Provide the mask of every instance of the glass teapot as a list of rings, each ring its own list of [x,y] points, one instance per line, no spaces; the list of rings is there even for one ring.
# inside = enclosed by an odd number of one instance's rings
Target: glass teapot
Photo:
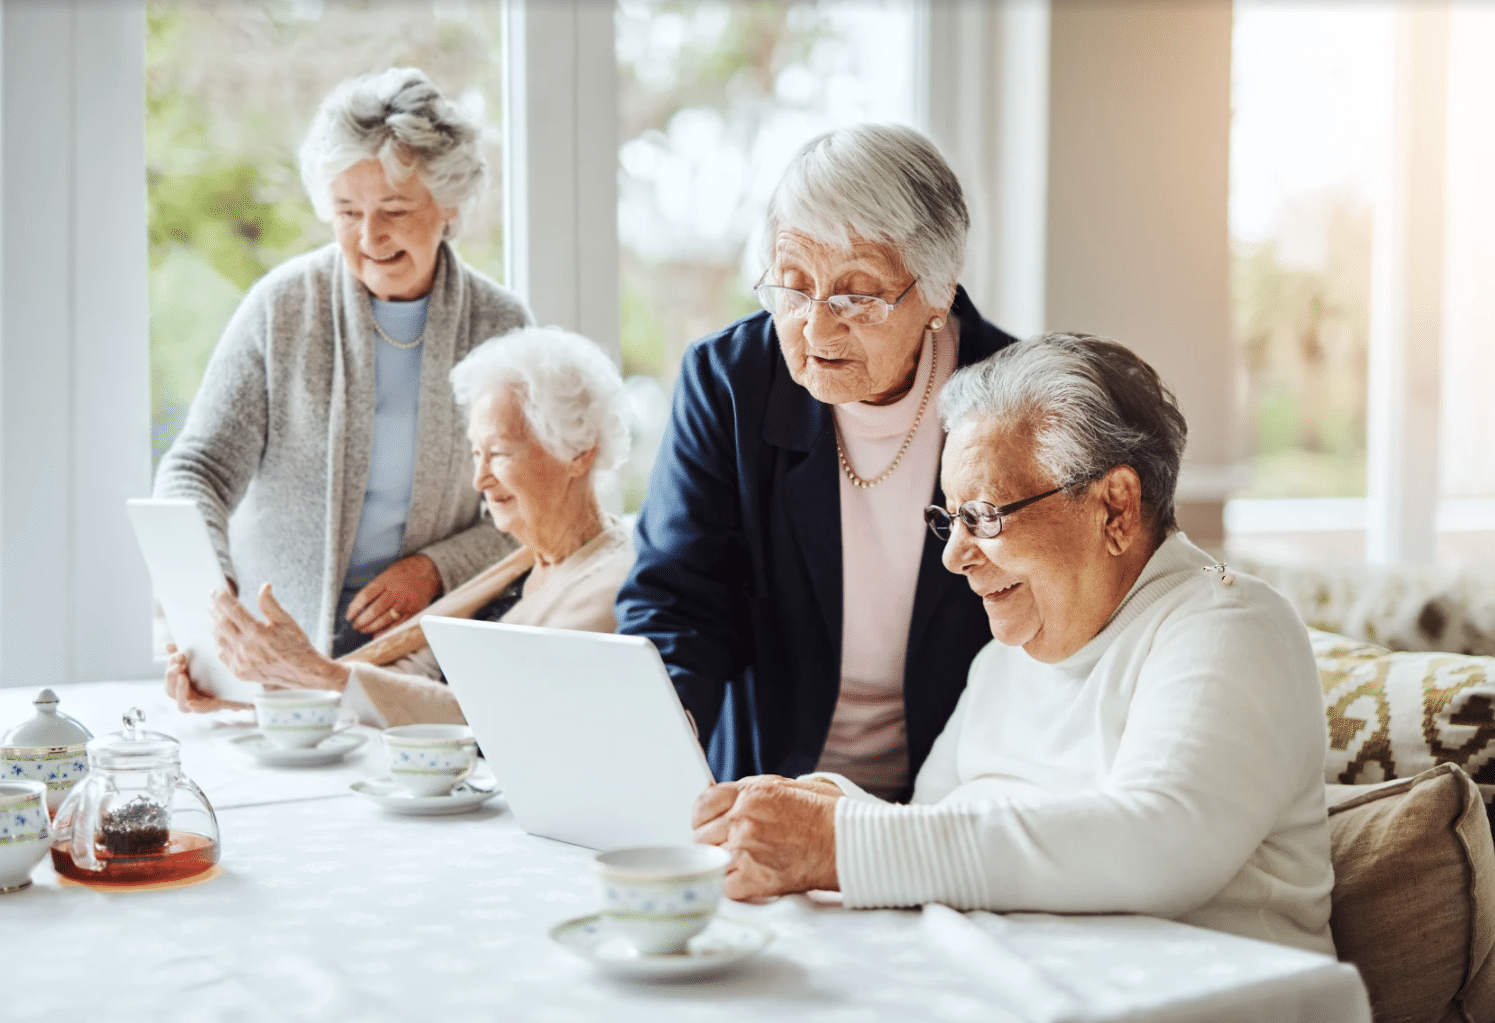
[[[203,792],[180,771],[180,744],[173,737],[143,729],[144,713],[133,707],[124,717],[124,729],[88,743],[89,775],[72,789],[55,816],[51,852],[54,869],[61,875],[89,884],[146,884],[180,879],[210,869],[219,859],[219,836],[216,817]]]

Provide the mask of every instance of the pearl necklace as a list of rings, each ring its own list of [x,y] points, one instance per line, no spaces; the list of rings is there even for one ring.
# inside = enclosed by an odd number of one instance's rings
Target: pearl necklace
[[[412,349],[422,343],[426,330],[429,326],[429,317],[419,336],[407,343],[398,342],[387,333],[378,322],[378,318],[373,313],[371,308],[371,318],[378,334],[389,344],[397,349],[406,350]]]
[[[870,480],[859,477],[850,465],[841,441],[839,425],[836,426],[836,440],[838,457],[842,470],[852,486],[858,489],[871,489],[887,479],[896,469],[905,455],[920,425],[930,399],[937,370],[937,343],[931,345],[931,356],[930,371],[925,390],[911,427],[906,435],[900,448],[892,462],[885,471],[875,478]]]

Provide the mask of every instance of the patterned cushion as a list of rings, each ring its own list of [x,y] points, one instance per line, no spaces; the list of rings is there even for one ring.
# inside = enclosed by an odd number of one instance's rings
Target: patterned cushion
[[[1495,795],[1495,657],[1425,652],[1395,652],[1333,634],[1310,630],[1323,688],[1329,735],[1325,781],[1340,784],[1366,784],[1414,776],[1441,763],[1458,765],[1478,783],[1487,802]]]
[[[1339,958],[1355,964],[1365,981],[1377,1023],[1454,1023],[1495,1019],[1495,850],[1478,794],[1467,776],[1451,765],[1444,765],[1413,778],[1377,786],[1328,786],[1329,820],[1335,881],[1331,925]]]
[[[1489,567],[1425,566],[1386,566],[1355,564],[1289,565],[1246,559],[1232,559],[1235,566],[1264,580],[1285,595],[1310,627],[1372,642],[1393,650],[1442,651],[1495,656],[1495,570]]]

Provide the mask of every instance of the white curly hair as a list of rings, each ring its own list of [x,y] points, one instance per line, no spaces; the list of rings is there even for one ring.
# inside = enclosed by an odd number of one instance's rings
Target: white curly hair
[[[446,238],[454,238],[485,192],[490,172],[480,144],[480,126],[443,95],[424,73],[415,68],[394,68],[345,81],[333,89],[321,103],[298,154],[302,181],[319,219],[332,220],[331,182],[353,165],[371,158],[379,159],[391,181],[402,182],[414,172],[427,187],[439,207],[457,209],[457,216],[446,227]]]
[[[556,457],[567,460],[596,447],[593,481],[610,476],[626,459],[630,449],[629,402],[620,371],[598,345],[583,336],[554,327],[521,328],[481,343],[451,370],[450,379],[458,405],[469,409],[481,396],[498,386],[509,386],[518,394],[527,424],[543,448]]]

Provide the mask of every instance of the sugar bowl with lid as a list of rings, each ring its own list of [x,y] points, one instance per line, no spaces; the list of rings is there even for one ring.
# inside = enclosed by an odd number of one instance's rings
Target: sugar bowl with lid
[[[219,835],[216,817],[204,793],[180,770],[181,746],[173,737],[143,728],[144,714],[133,707],[124,717],[125,730],[95,739],[88,746],[90,772],[72,791],[56,814],[51,847],[52,864],[59,874],[87,883],[111,885],[150,884],[193,876],[211,868],[219,858]]]
[[[48,811],[55,813],[73,787],[88,773],[87,743],[93,738],[92,733],[77,720],[58,710],[59,697],[50,688],[42,690],[33,703],[36,711],[33,717],[7,730],[0,738],[0,780],[9,781],[31,780],[44,783],[47,789],[46,800]]]

